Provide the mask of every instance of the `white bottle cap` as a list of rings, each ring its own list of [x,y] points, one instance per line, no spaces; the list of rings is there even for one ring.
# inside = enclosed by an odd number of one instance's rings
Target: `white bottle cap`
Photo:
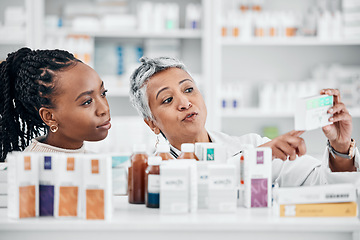
[[[134,144],[133,147],[133,153],[141,153],[146,152],[146,145],[144,144]]]
[[[150,156],[148,159],[148,165],[160,165],[162,161],[162,158],[159,156]]]
[[[181,152],[194,152],[195,147],[193,143],[183,143],[181,146]]]
[[[164,143],[165,144],[158,144],[157,147],[157,152],[163,153],[167,153],[170,152],[170,147],[169,145]]]

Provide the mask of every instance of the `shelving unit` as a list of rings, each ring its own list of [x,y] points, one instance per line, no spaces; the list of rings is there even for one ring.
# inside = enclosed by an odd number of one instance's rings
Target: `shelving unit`
[[[213,4],[212,14],[215,15],[212,32],[213,44],[212,48],[213,56],[212,69],[214,95],[213,102],[213,129],[233,135],[240,135],[253,132],[263,135],[263,130],[267,127],[277,127],[280,135],[294,129],[294,122],[293,111],[273,110],[265,111],[258,107],[258,92],[253,93],[252,105],[237,108],[236,110],[223,110],[221,106],[223,96],[219,89],[230,82],[251,84],[259,86],[269,82],[277,82],[286,83],[292,81],[298,82],[309,77],[311,68],[318,64],[324,63],[328,64],[337,63],[348,65],[360,65],[360,60],[356,57],[360,52],[360,39],[334,39],[326,40],[316,37],[253,37],[249,39],[230,36],[221,37],[223,22],[220,15],[224,13],[223,4],[231,4],[235,2],[215,0]],[[309,154],[320,155],[324,152],[326,140],[321,130],[319,129],[303,134]],[[273,3],[277,12],[283,6],[285,10],[305,10],[309,4],[315,4],[310,1],[292,1],[288,3],[275,0],[265,2],[266,7],[271,8]],[[360,109],[349,109],[353,119],[353,136],[358,142],[360,139]]]

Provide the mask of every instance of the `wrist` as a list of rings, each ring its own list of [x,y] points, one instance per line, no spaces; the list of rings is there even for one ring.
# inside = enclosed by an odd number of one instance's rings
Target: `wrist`
[[[328,139],[328,143],[327,143],[329,151],[334,158],[340,157],[343,158],[347,159],[351,159],[354,157],[355,151],[355,144],[356,144],[354,139],[351,139],[349,144],[346,148],[346,144],[334,144],[337,148],[334,147]],[[337,150],[337,149],[341,149],[342,150]]]
[[[329,142],[331,146],[335,151],[340,153],[347,154],[349,153],[349,151],[351,144],[352,139],[348,139],[350,140],[345,142],[340,143],[336,141],[330,141],[329,139]]]

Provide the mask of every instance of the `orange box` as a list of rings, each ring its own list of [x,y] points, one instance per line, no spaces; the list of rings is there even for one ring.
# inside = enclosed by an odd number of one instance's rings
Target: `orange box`
[[[58,216],[74,216],[74,217],[78,215],[77,211],[78,205],[78,187],[74,186],[61,186],[59,189],[59,209]]]
[[[102,189],[87,189],[86,192],[86,219],[105,219],[105,209],[104,194],[104,190]]]
[[[24,170],[29,171],[27,170],[31,170],[31,157],[29,156],[24,156]]]
[[[29,186],[25,186],[19,187],[19,218],[35,217],[36,215],[36,193],[34,184]]]
[[[97,159],[92,159],[91,162],[91,170],[92,174],[98,174],[99,172],[99,160]]]
[[[74,165],[75,158],[73,157],[68,157],[67,160],[67,171],[74,171],[75,163]]]

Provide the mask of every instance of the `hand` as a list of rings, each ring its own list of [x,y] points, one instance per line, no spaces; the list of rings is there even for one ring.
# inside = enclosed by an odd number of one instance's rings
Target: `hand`
[[[328,113],[333,114],[333,116],[329,118],[329,121],[334,123],[321,128],[328,139],[331,145],[335,150],[341,153],[348,153],[350,147],[352,128],[352,118],[345,106],[340,99],[340,94],[339,90],[335,89],[324,89],[320,91],[321,96],[325,94],[328,95],[333,96],[333,107],[328,110]]]
[[[295,160],[297,156],[301,156],[305,154],[306,152],[306,146],[303,138],[299,137],[304,131],[296,131],[294,130],[282,135],[275,138],[271,141],[264,144],[258,147],[271,147],[273,159],[277,158],[281,159],[285,161],[289,156],[289,160]]]

